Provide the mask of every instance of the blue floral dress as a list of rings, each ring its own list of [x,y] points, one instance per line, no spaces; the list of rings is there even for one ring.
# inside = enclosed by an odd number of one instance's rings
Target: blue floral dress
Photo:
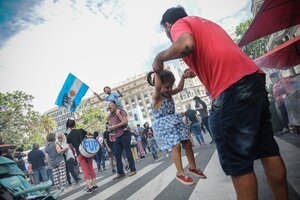
[[[175,145],[181,143],[179,142],[185,140],[189,139],[188,135],[188,131],[185,126],[180,115],[177,113],[175,113],[175,108],[173,99],[169,100],[165,97],[164,96],[161,105],[161,106],[156,112],[153,108],[153,112],[154,120],[152,128],[153,128],[153,133],[158,145],[159,149],[163,150],[171,148]]]

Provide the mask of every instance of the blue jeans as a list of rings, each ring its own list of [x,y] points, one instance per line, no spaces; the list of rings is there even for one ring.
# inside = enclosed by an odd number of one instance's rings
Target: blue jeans
[[[116,139],[115,144],[115,154],[117,166],[117,170],[118,174],[124,174],[123,166],[122,161],[122,155],[124,149],[126,154],[126,155],[129,165],[130,171],[136,171],[135,165],[131,149],[130,145],[131,135],[129,131],[125,130],[124,134]]]
[[[251,75],[246,76],[221,93],[214,101],[212,105],[212,110],[209,119],[209,125],[215,140],[221,166],[226,175],[237,176],[246,174],[253,171],[253,166],[254,160],[270,156],[275,156],[279,155],[279,149],[273,135],[271,120],[271,114],[269,110],[269,103],[265,86],[264,76],[256,73]]]
[[[40,182],[40,176],[42,177],[42,181],[44,182],[48,181],[48,177],[46,167],[44,166],[33,170],[33,173],[35,185],[39,184]]]
[[[105,152],[101,151],[103,150],[101,148],[96,154],[96,159],[98,170],[101,170],[101,164],[102,166],[103,171],[105,168]]]
[[[197,122],[190,125],[191,132],[192,131],[194,133],[195,137],[199,144],[205,144],[203,136],[201,130],[201,126],[199,122]]]

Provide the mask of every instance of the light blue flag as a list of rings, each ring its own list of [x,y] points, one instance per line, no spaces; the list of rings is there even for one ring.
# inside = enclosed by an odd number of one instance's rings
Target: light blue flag
[[[76,108],[80,103],[82,98],[86,93],[89,88],[88,86],[76,77],[71,73],[70,72],[57,98],[55,104],[59,106],[60,107],[64,107],[70,110],[70,112],[74,112],[76,109]]]

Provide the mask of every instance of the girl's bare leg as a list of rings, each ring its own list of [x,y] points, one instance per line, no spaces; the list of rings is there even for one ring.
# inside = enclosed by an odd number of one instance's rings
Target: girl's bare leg
[[[182,167],[181,151],[181,146],[180,144],[176,144],[176,145],[172,147],[173,153],[173,159],[177,170],[177,174],[184,174],[183,165]]]

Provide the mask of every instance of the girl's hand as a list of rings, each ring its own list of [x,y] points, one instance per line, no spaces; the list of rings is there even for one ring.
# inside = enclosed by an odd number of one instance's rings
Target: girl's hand
[[[186,78],[192,78],[196,77],[196,74],[190,69],[188,68],[184,70],[184,72],[183,77]]]

